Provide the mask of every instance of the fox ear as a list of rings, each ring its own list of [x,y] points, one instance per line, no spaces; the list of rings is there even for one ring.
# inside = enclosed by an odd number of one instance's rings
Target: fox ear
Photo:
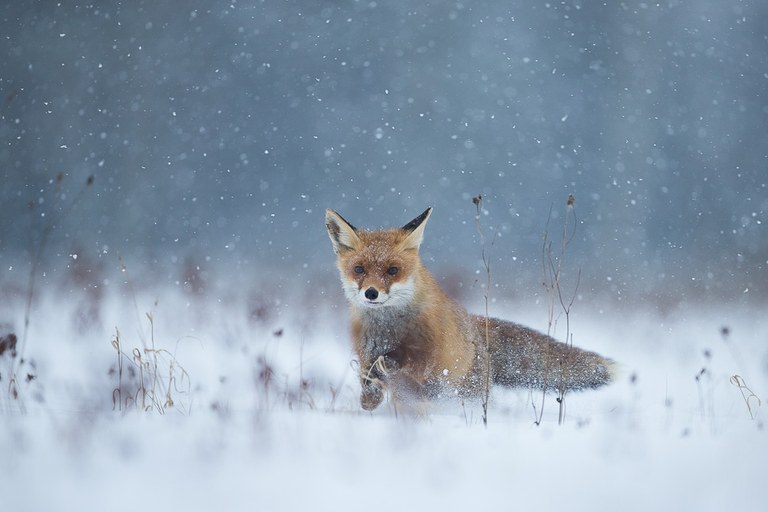
[[[408,234],[403,244],[403,248],[407,250],[408,249],[418,250],[423,240],[423,235],[426,224],[426,222],[431,214],[432,209],[431,207],[426,210],[423,213],[401,228],[404,231]]]
[[[360,246],[360,240],[356,232],[356,228],[349,223],[335,211],[328,209],[326,211],[326,227],[333,246],[334,251],[337,255],[345,251],[354,250]]]

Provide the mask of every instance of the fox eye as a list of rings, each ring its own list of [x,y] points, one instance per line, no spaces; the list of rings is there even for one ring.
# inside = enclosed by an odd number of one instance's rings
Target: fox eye
[[[361,274],[364,273],[364,268],[361,266],[355,266],[354,268],[354,272],[357,274]]]
[[[397,274],[399,270],[398,267],[393,266],[388,268],[387,273],[388,274],[391,276],[393,276]]]

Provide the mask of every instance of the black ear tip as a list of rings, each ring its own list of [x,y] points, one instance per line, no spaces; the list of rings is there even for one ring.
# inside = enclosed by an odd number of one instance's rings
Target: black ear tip
[[[430,214],[433,208],[429,207],[420,215],[401,228],[405,231],[409,232],[414,230],[419,227],[423,223],[424,223]]]

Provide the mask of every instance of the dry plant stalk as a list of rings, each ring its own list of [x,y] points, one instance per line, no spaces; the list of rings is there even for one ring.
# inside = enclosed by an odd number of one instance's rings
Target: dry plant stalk
[[[51,235],[57,224],[65,220],[80,201],[85,192],[94,183],[94,176],[90,175],[73,200],[63,210],[60,202],[63,196],[61,187],[65,174],[61,172],[55,177],[54,201],[48,213],[41,216],[46,219],[43,226],[40,239],[36,247],[32,241],[32,258],[28,282],[24,318],[24,329],[19,349],[19,359],[23,359],[30,322],[32,308],[35,292],[36,279],[43,256]],[[34,202],[30,202],[30,207],[34,206]]]
[[[566,298],[563,293],[562,283],[562,272],[569,245],[575,235],[577,223],[575,211],[575,197],[569,193],[566,202],[566,214],[563,222],[562,237],[560,243],[559,253],[555,256],[553,249],[553,243],[549,237],[549,226],[552,214],[552,206],[549,212],[545,228],[542,247],[542,263],[545,279],[543,283],[547,296],[547,302],[548,322],[547,335],[551,336],[557,321],[555,314],[556,306],[558,303],[566,322],[566,334],[565,341],[571,345],[573,341],[570,329],[570,317],[571,309],[576,297],[580,282],[581,269],[578,269],[576,283],[572,294]],[[554,387],[557,391],[558,413],[558,424],[562,425],[565,419],[565,397],[567,390],[565,384],[566,371],[560,371],[561,379]],[[545,381],[543,385],[541,406],[538,412],[532,399],[536,425],[541,423],[544,411],[545,398],[549,383]],[[570,218],[573,217],[573,230],[569,233]],[[547,368],[551,367],[548,362]]]
[[[483,294],[484,298],[484,311],[485,327],[484,331],[486,358],[486,368],[484,374],[484,386],[482,400],[482,408],[483,412],[482,416],[483,424],[487,427],[488,417],[488,407],[490,394],[491,380],[490,334],[489,299],[489,294],[491,283],[491,274],[490,259],[486,252],[486,247],[484,234],[481,226],[480,219],[482,208],[482,195],[478,195],[472,199],[476,209],[476,215],[475,219],[477,231],[480,239],[482,259],[486,275],[486,281]],[[495,242],[495,235],[491,245]]]
[[[22,365],[16,366],[16,360],[18,356],[17,347],[18,339],[16,335],[12,332],[6,335],[0,335],[0,362],[7,361],[8,373],[8,382],[7,397],[11,400],[18,400],[20,392],[16,375],[16,371]],[[23,402],[19,402],[21,412],[25,411]],[[4,372],[0,370],[0,383],[4,376]],[[5,395],[0,395],[1,401],[3,404]],[[7,353],[7,359],[5,356]]]
[[[89,175],[82,187],[68,205],[62,205],[61,201],[65,196],[60,189],[66,173],[60,172],[52,181],[55,185],[53,193],[54,199],[49,211],[41,213],[41,217],[45,220],[37,244],[31,238],[30,247],[32,256],[25,303],[23,329],[18,348],[18,357],[14,358],[10,374],[9,396],[15,400],[20,400],[20,406],[23,413],[25,409],[17,385],[17,374],[25,360],[24,355],[27,343],[33,305],[35,296],[37,276],[51,235],[58,223],[66,219],[82,198],[87,189],[93,185],[94,175]],[[35,202],[30,200],[29,205],[30,209],[34,207]],[[34,230],[29,232],[34,235]]]
[[[710,349],[706,348],[703,352],[705,363],[699,371],[694,377],[696,383],[699,396],[699,404],[702,422],[709,419],[709,423],[710,429],[713,434],[717,432],[716,424],[714,391],[715,387],[711,365],[713,355]]]
[[[179,364],[174,354],[164,349],[156,349],[154,337],[154,314],[146,313],[150,326],[150,339],[149,346],[142,338],[143,350],[135,347],[128,354],[123,349],[119,329],[117,329],[111,343],[117,354],[117,369],[110,372],[117,374],[118,383],[112,392],[113,409],[123,410],[133,404],[139,410],[148,412],[153,410],[164,415],[167,410],[174,407],[184,413],[188,412],[184,406],[178,407],[174,399],[174,393],[188,394],[192,388],[190,378],[185,368]],[[128,361],[130,382],[125,380],[124,361]],[[167,372],[163,371],[167,364]]]
[[[753,399],[757,402],[757,407],[761,407],[761,400],[746,384],[745,380],[740,375],[736,374],[730,377],[730,382],[738,388],[741,394],[750,415],[751,420],[755,418],[750,400]]]

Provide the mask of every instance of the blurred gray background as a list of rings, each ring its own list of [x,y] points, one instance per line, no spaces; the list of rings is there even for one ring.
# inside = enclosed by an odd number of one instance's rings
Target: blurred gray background
[[[507,294],[540,292],[542,277],[542,237],[547,225],[557,248],[569,193],[576,197],[576,227],[566,263],[571,281],[581,268],[581,291],[620,299],[670,296],[724,300],[765,297],[768,280],[768,8],[766,1],[564,2],[520,1],[426,2],[420,1],[303,1],[97,2],[93,5],[29,1],[4,2],[0,13],[0,267],[7,278],[24,277],[42,244],[40,271],[50,279],[77,264],[117,270],[119,254],[132,268],[152,271],[170,284],[201,274],[221,282],[259,274],[290,285],[307,286],[334,275],[333,256],[324,228],[324,209],[331,206],[360,228],[401,225],[434,205],[422,253],[435,273],[469,283],[482,268],[472,197],[482,193],[487,242],[499,231],[490,250],[495,283]]]

